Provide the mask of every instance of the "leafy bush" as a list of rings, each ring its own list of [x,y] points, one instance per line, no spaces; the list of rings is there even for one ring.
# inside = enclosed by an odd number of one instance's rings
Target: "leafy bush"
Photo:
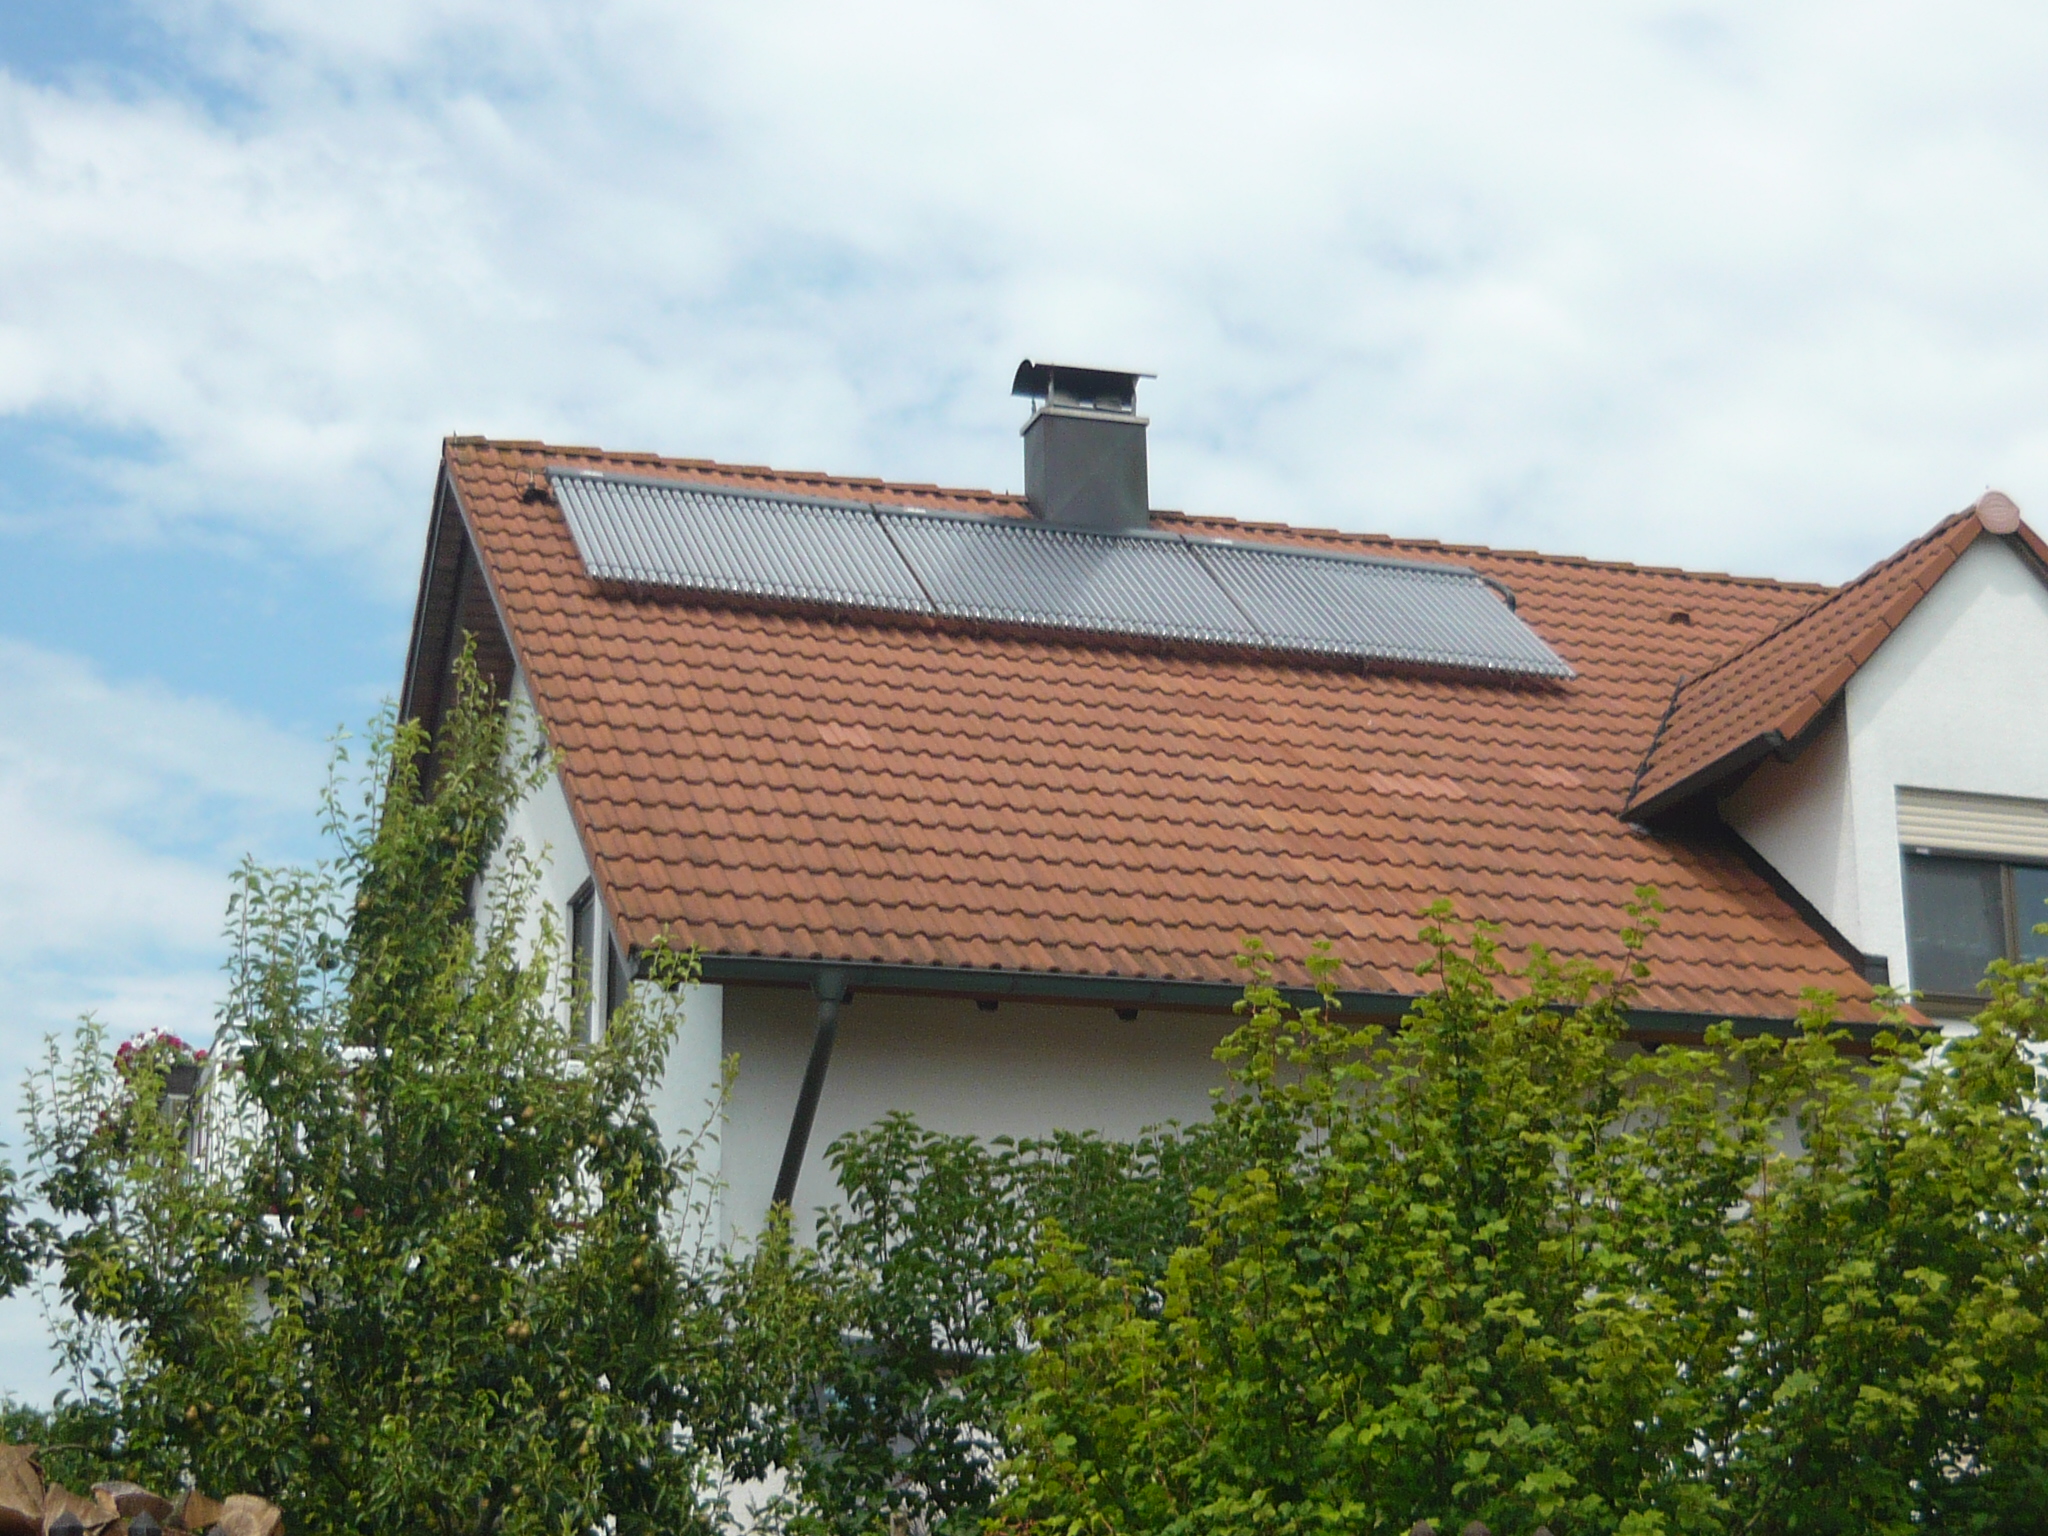
[[[559,1022],[557,981],[520,936],[534,874],[520,849],[499,850],[508,810],[544,770],[467,665],[439,739],[396,725],[379,739],[361,804],[328,803],[338,856],[314,871],[242,870],[232,913],[230,987],[207,1094],[186,1094],[198,1054],[168,1036],[117,1050],[95,1023],[50,1055],[31,1096],[29,1192],[56,1220],[30,1224],[0,1175],[0,1286],[52,1253],[71,1314],[63,1343],[87,1390],[49,1414],[8,1407],[9,1434],[56,1443],[51,1470],[75,1487],[107,1475],[262,1490],[312,1533],[418,1528],[460,1534],[708,1528],[726,1478],[780,1487],[762,1522],[822,1536],[894,1529],[1171,1535],[1404,1531],[1418,1518],[1565,1533],[2035,1531],[2048,1495],[2048,1136],[2039,1113],[2048,967],[1998,965],[1975,1032],[1944,1042],[1905,1028],[1858,1046],[1815,997],[1789,1039],[1712,1031],[1704,1045],[1631,1046],[1623,1026],[1640,959],[1621,977],[1537,955],[1509,972],[1488,930],[1432,913],[1426,995],[1391,1029],[1283,998],[1259,949],[1213,1116],[1124,1143],[1076,1133],[1016,1144],[937,1135],[898,1115],[831,1148],[842,1199],[804,1248],[781,1222],[748,1254],[703,1254],[693,1149],[662,1146],[647,1103],[674,1019],[658,988],[614,1016],[599,1047],[576,1054]],[[1626,942],[1639,955],[1657,924],[1646,892]]]
[[[1943,1043],[1907,1029],[1855,1052],[1815,997],[1791,1039],[1712,1031],[1704,1048],[1623,1046],[1626,982],[1547,960],[1505,974],[1485,928],[1462,934],[1439,908],[1430,928],[1433,988],[1397,1030],[1349,1027],[1326,1008],[1294,1009],[1263,982],[1248,993],[1249,1017],[1226,1047],[1236,1091],[1218,1102],[1214,1134],[1230,1166],[1195,1197],[1190,1240],[1156,1273],[1098,1264],[1054,1222],[1022,1279],[1031,1338],[1027,1397],[1013,1419],[1006,1518],[1013,1530],[1152,1532],[1402,1532],[1424,1516],[1451,1530],[1476,1517],[1498,1530],[1820,1532],[2035,1531],[2048,1504],[2048,1163],[2035,1050],[2045,1023],[2043,967],[1995,967],[1992,1000],[1971,1035]]]
[[[754,1479],[780,1468],[791,1478],[769,1520],[803,1532],[866,1533],[913,1521],[932,1531],[977,1532],[1001,1489],[999,1432],[1024,1390],[1025,1336],[1012,1276],[1031,1256],[1040,1224],[1059,1219],[1081,1261],[1130,1273],[1162,1272],[1167,1257],[1188,1234],[1189,1202],[1208,1139],[1169,1128],[1126,1143],[1072,1132],[1020,1143],[938,1134],[900,1113],[833,1143],[830,1154],[840,1202],[823,1213],[814,1248],[793,1245],[785,1212],[755,1251],[732,1259],[720,1301],[731,1328],[721,1369],[704,1374],[727,1382],[720,1411],[700,1417],[699,1427],[732,1474]]]
[[[90,1021],[32,1082],[29,1135],[34,1192],[55,1210],[67,1357],[87,1388],[49,1421],[88,1434],[57,1475],[258,1490],[278,1501],[297,1530],[487,1532],[686,1529],[705,1523],[702,1454],[678,1428],[687,1398],[676,1367],[691,1326],[710,1314],[672,1220],[693,1184],[689,1149],[663,1147],[647,1104],[672,1024],[659,997],[615,1014],[600,1047],[574,1055],[558,1019],[556,975],[530,960],[517,921],[531,906],[533,867],[520,849],[499,847],[508,811],[542,771],[503,711],[465,661],[454,708],[431,747],[418,725],[392,726],[377,740],[359,806],[328,800],[336,859],[314,870],[241,870],[231,914],[229,989],[200,1126],[164,1092],[167,1075],[195,1056],[170,1039],[115,1051]]]

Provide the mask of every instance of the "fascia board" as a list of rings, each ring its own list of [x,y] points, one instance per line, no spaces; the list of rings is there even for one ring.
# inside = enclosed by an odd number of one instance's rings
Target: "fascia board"
[[[838,972],[850,990],[921,996],[1161,1008],[1194,1011],[1230,1011],[1243,996],[1243,986],[1222,983],[956,967],[880,964],[723,954],[701,956],[703,982],[812,989],[821,971]],[[1796,1036],[1801,1029],[1795,1016],[1757,1016],[1636,1008],[1625,1013],[1632,1040],[1698,1042],[1708,1030],[1726,1021],[1741,1035]],[[1413,994],[1341,989],[1335,994],[1344,1017],[1385,1022],[1403,1018],[1420,999]],[[1889,1025],[1849,1023],[1836,1026],[1864,1045]],[[1293,986],[1279,989],[1292,1004],[1307,1006],[1318,999],[1312,988]],[[635,954],[636,970],[644,971],[644,956]]]

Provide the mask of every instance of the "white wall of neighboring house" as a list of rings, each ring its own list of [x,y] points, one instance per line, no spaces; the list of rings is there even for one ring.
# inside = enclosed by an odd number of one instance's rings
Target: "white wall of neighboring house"
[[[1791,764],[1768,760],[1721,804],[1727,820],[1860,949],[1889,958],[1893,984],[1910,988],[1897,798],[1900,787],[2048,801],[2048,587],[2004,540],[1980,537],[1852,679],[1839,709],[1814,743]]]

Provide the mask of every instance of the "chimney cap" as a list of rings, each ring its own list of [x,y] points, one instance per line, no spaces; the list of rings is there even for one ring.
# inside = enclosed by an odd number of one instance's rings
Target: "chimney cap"
[[[1053,404],[1135,413],[1137,380],[1157,376],[1151,373],[1101,369],[1062,364],[1035,362],[1028,358],[1020,362],[1013,381],[1012,395],[1032,397]]]

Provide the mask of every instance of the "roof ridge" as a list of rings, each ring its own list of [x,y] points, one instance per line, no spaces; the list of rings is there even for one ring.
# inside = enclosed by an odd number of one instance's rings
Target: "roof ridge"
[[[1150,513],[1155,521],[1328,539],[1348,544],[1397,547],[1461,557],[1468,556],[1674,577],[1775,591],[1829,593],[1837,590],[1824,584],[1549,552],[1446,541],[1420,536],[1318,527],[1161,508]],[[670,470],[693,470],[772,481],[1015,505],[1024,503],[1022,493],[904,481],[815,470],[796,470],[699,458],[681,458],[645,451],[629,451],[551,444],[540,441],[451,436],[448,445],[475,449],[510,450],[529,455],[569,455]]]
[[[565,456],[598,459],[639,468],[706,472],[786,483],[906,493],[912,495],[1021,504],[1024,498],[1020,494],[983,488],[942,486],[935,483],[899,481],[818,470],[790,469],[701,458],[684,458],[651,452],[553,444],[535,440],[507,440],[460,436],[447,439],[451,446],[511,451],[540,457]]]
[[[1660,566],[1615,559],[1477,544],[1457,543],[1419,536],[1371,533],[1229,517],[1218,514],[1192,514],[1161,509],[1152,515],[1195,524],[1216,524],[1254,530],[1269,530],[1336,539],[1429,548],[1457,555],[1481,555],[1502,559],[1669,576],[1786,591],[1833,592],[1827,584],[1764,576],[1750,576],[1678,566]]]

